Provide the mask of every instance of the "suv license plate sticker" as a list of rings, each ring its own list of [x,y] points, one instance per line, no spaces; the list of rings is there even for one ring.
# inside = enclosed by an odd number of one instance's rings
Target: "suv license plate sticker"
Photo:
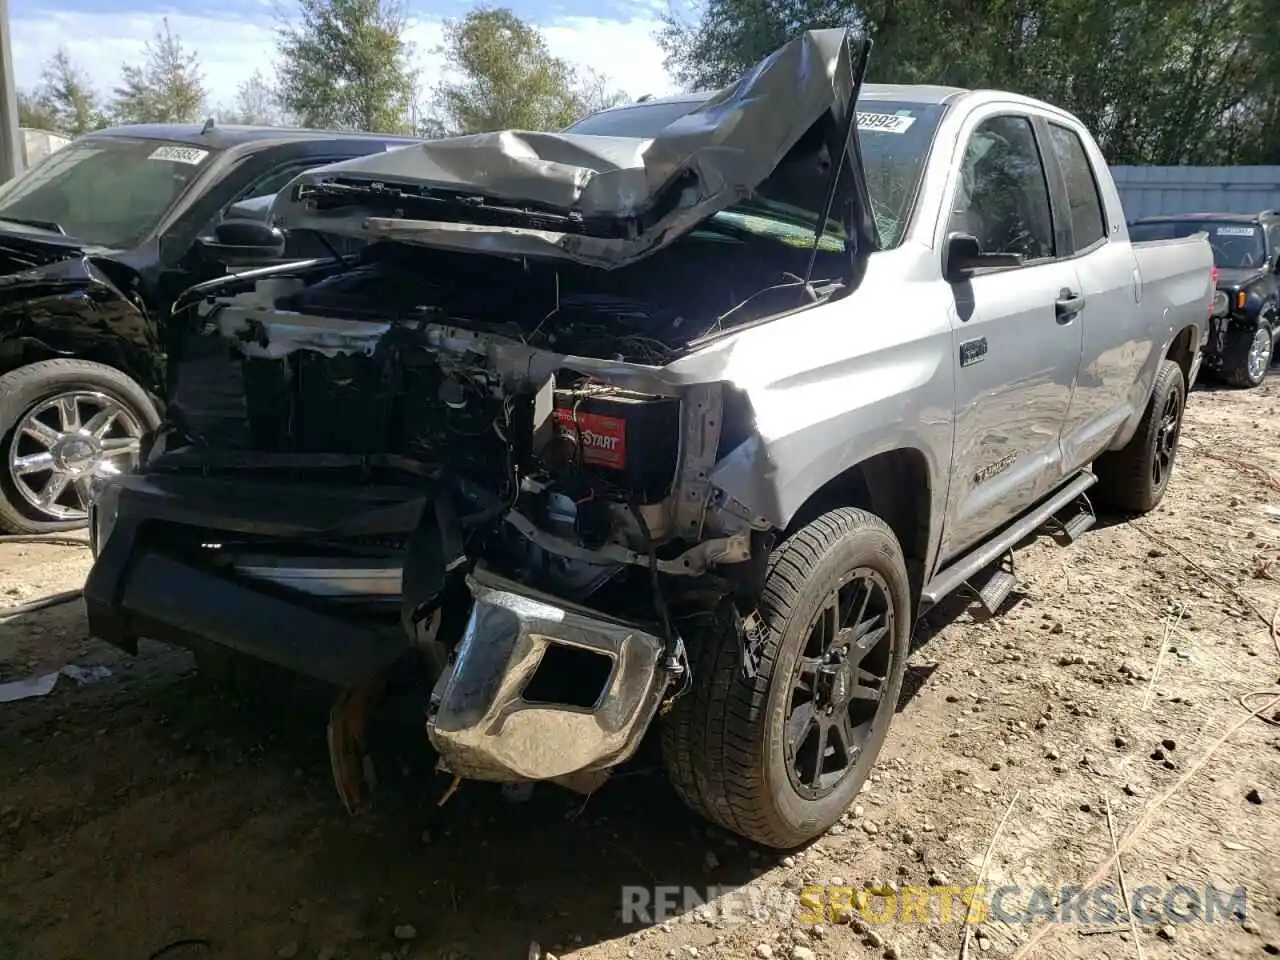
[[[875,113],[857,113],[857,129],[872,132],[891,133],[898,134],[905,133],[914,123],[916,118],[911,116]]]
[[[192,165],[198,165],[207,157],[209,152],[198,148],[169,145],[159,147],[149,154],[147,159],[166,161]]]

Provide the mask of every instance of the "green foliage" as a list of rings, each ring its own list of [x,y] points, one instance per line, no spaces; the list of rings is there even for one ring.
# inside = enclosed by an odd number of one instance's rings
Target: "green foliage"
[[[625,95],[609,90],[606,78],[594,71],[576,70],[565,61],[551,54],[541,33],[505,8],[478,7],[462,19],[445,24],[445,41],[441,50],[451,79],[444,80],[434,92],[436,129],[459,135],[506,129],[559,130],[589,113],[625,99]]]
[[[65,49],[59,49],[45,66],[38,95],[52,110],[56,130],[70,136],[75,136],[107,126],[110,121],[100,96],[83,70],[74,65]]]
[[[18,122],[20,127],[54,132],[58,132],[58,119],[53,106],[36,92],[21,90],[17,91]]]
[[[1091,126],[1111,163],[1280,163],[1280,23],[1271,0],[969,0],[710,0],[691,20],[670,13],[659,36],[670,70],[686,87],[706,89],[725,85],[782,43],[810,27],[849,25],[865,29],[874,41],[870,82],[937,83],[964,87],[1005,89],[1048,100],[1077,114]]]
[[[166,18],[145,50],[145,62],[140,65],[123,65],[120,85],[115,88],[114,114],[117,121],[123,123],[162,123],[195,122],[202,118],[206,97],[197,54],[186,49],[177,35],[171,32]]]
[[[108,125],[110,121],[100,96],[85,73],[73,64],[65,49],[59,49],[50,59],[43,69],[40,83],[32,90],[18,92],[19,126],[50,131],[73,137]]]
[[[412,129],[416,73],[410,63],[411,45],[404,39],[405,15],[396,0],[299,0],[299,15],[296,22],[283,22],[277,27],[279,64],[276,75],[281,105],[304,126],[379,132],[407,132]]]

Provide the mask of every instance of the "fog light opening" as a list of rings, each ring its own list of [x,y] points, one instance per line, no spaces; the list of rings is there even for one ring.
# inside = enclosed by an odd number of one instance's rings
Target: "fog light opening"
[[[527,702],[591,710],[599,706],[608,690],[614,667],[613,658],[595,651],[553,643],[547,647],[537,668],[525,685],[522,696]]]

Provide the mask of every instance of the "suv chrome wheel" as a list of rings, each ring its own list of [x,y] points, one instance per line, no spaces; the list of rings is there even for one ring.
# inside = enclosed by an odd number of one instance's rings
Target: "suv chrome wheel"
[[[15,489],[21,498],[47,521],[81,521],[87,517],[90,483],[94,476],[127,472],[137,466],[142,426],[132,412],[119,401],[101,392],[71,391],[45,399],[28,410],[18,422],[9,452],[8,474]]]
[[[1265,374],[1270,363],[1272,351],[1271,331],[1263,325],[1255,332],[1247,358],[1247,371],[1250,379],[1256,382],[1261,380]]]

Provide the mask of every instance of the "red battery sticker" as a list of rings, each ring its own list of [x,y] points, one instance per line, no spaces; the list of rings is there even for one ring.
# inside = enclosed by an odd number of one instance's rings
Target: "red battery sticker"
[[[580,411],[576,414],[577,429],[574,428],[575,415],[571,409],[561,407],[556,409],[556,415],[560,425],[561,432],[575,438],[580,445],[582,462],[590,465],[621,469],[626,467],[626,420],[595,413]]]

